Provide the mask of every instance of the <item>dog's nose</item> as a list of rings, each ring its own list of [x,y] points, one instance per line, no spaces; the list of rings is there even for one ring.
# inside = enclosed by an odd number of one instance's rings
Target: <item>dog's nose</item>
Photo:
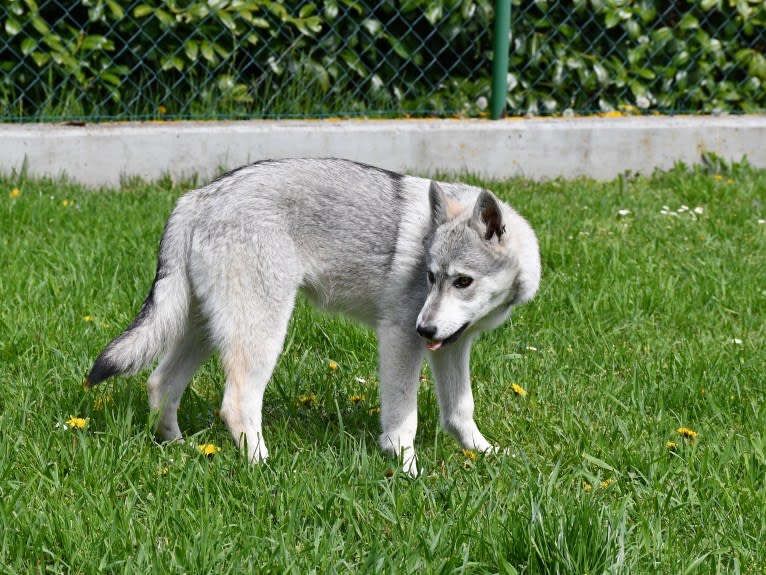
[[[437,327],[430,325],[417,325],[417,333],[422,337],[428,339],[433,339],[437,331]]]

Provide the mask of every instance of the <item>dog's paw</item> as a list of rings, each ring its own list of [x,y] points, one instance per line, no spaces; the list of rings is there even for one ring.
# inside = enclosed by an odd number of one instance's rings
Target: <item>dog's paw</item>
[[[380,441],[383,452],[395,458],[398,458],[401,463],[401,468],[403,472],[413,478],[419,476],[419,470],[417,464],[417,458],[414,447],[410,446],[402,446],[398,448],[394,447],[395,443],[387,436],[382,436]]]
[[[416,478],[419,474],[419,470],[417,464],[417,458],[414,449],[410,448],[409,449],[403,450],[401,454],[402,460],[402,471],[408,475],[412,478]]]
[[[485,454],[490,455],[506,456],[511,454],[511,449],[506,447],[504,448],[499,446],[491,445],[490,444],[489,448],[482,452]]]
[[[269,453],[264,441],[260,434],[256,434],[256,440],[251,442],[249,436],[242,447],[245,447],[247,453],[248,461],[253,464],[258,464],[268,459]]]

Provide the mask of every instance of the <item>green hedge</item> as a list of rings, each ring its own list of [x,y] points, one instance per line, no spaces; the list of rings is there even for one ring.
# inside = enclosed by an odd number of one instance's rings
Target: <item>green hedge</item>
[[[766,3],[760,0],[585,0],[557,2],[512,0],[514,7],[510,105],[513,110],[536,113],[559,113],[565,110],[610,110],[618,108],[680,112],[743,111],[763,111],[766,107]]]
[[[353,114],[481,114],[489,97],[492,39],[493,0],[319,0],[312,2],[252,0],[142,0],[125,3],[114,0],[9,0],[0,9],[0,71],[0,119],[70,119],[315,116]],[[716,110],[749,111],[766,109],[766,3],[762,0],[513,0],[511,64],[508,99],[510,114],[550,114],[618,109],[692,112]]]

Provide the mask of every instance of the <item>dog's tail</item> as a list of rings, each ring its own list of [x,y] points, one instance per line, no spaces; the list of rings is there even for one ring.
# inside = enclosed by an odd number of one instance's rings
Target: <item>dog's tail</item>
[[[107,345],[95,361],[84,384],[87,389],[114,375],[132,375],[147,367],[182,334],[188,319],[191,296],[191,288],[187,271],[187,265],[191,234],[190,226],[181,220],[179,205],[173,212],[165,225],[159,251],[156,275],[150,290],[136,317],[124,331]]]

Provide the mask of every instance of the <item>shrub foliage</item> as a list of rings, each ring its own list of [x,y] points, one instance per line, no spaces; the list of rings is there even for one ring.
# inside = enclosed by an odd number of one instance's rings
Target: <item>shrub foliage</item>
[[[124,4],[115,0],[9,0],[0,10],[0,70],[0,117],[7,119],[85,119],[171,117],[234,117],[319,116],[329,114],[480,114],[487,102],[492,53],[493,0],[318,0],[300,3],[277,0],[135,0]],[[669,111],[750,111],[766,109],[766,3],[759,0],[591,0],[523,2],[513,0],[512,39],[508,102],[510,113],[553,114],[567,111],[588,112],[621,108]]]

